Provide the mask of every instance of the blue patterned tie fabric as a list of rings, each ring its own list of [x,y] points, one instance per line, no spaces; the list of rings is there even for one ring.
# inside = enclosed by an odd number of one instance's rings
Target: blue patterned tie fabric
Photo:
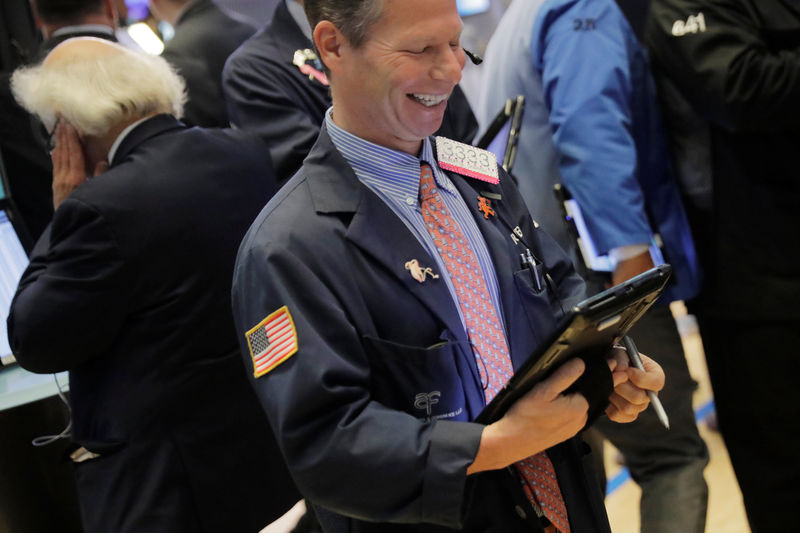
[[[420,206],[427,229],[446,268],[455,291],[476,360],[487,405],[513,374],[507,342],[479,264],[460,227],[450,214],[437,189],[430,166],[422,162],[420,176]],[[562,533],[570,533],[565,505],[558,484],[552,463],[543,451],[515,464],[523,479],[523,489],[529,498]]]

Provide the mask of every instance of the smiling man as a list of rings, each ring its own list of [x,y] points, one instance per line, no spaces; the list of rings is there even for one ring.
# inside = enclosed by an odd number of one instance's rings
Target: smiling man
[[[446,139],[428,137],[440,127],[448,97],[460,79],[465,56],[460,44],[461,23],[454,0],[306,0],[305,8],[314,31],[315,46],[328,71],[333,101],[318,139],[302,167],[258,216],[240,248],[233,286],[234,313],[247,366],[296,483],[314,507],[325,531],[374,532],[463,531],[478,532],[604,532],[609,530],[601,494],[584,462],[585,447],[576,436],[589,419],[590,404],[582,394],[564,392],[581,376],[592,383],[608,416],[621,423],[633,420],[648,404],[646,391],[663,387],[663,371],[648,358],[645,372],[629,368],[618,355],[595,365],[572,359],[523,397],[500,421],[486,426],[472,421],[537,345],[553,330],[561,310],[583,298],[584,286],[564,254],[531,218],[510,179],[489,153]],[[552,282],[538,292],[531,287],[528,270],[519,272],[519,254],[530,249]]]

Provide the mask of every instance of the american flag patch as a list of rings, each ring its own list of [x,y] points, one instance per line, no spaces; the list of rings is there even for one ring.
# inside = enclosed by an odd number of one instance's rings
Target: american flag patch
[[[250,330],[246,334],[254,369],[254,376],[257,378],[265,375],[298,351],[297,335],[294,323],[287,307],[284,306],[268,316],[256,326]]]

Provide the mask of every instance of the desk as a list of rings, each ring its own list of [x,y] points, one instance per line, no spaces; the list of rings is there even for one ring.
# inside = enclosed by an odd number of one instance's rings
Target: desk
[[[32,447],[31,440],[39,436],[61,433],[68,421],[68,410],[57,394],[58,389],[52,374],[40,375],[28,372],[18,366],[0,370],[0,533],[44,533],[61,532],[78,533],[82,531],[74,482],[68,454],[72,445],[69,440],[61,440],[44,447]],[[63,391],[67,389],[67,372],[57,375]]]
[[[0,370],[0,412],[22,405],[57,395],[58,389],[53,374],[35,374],[27,371],[15,364],[14,366]],[[63,372],[55,375],[64,392],[68,391],[68,372]]]

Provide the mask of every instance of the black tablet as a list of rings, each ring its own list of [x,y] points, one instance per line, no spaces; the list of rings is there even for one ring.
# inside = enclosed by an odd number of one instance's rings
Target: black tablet
[[[535,384],[547,377],[563,362],[578,355],[604,357],[608,352],[657,299],[664,287],[672,271],[670,264],[662,264],[620,284],[582,301],[569,310],[552,336],[534,353],[523,364],[505,386],[482,411],[475,421],[486,424],[496,421],[522,396],[533,388]]]

